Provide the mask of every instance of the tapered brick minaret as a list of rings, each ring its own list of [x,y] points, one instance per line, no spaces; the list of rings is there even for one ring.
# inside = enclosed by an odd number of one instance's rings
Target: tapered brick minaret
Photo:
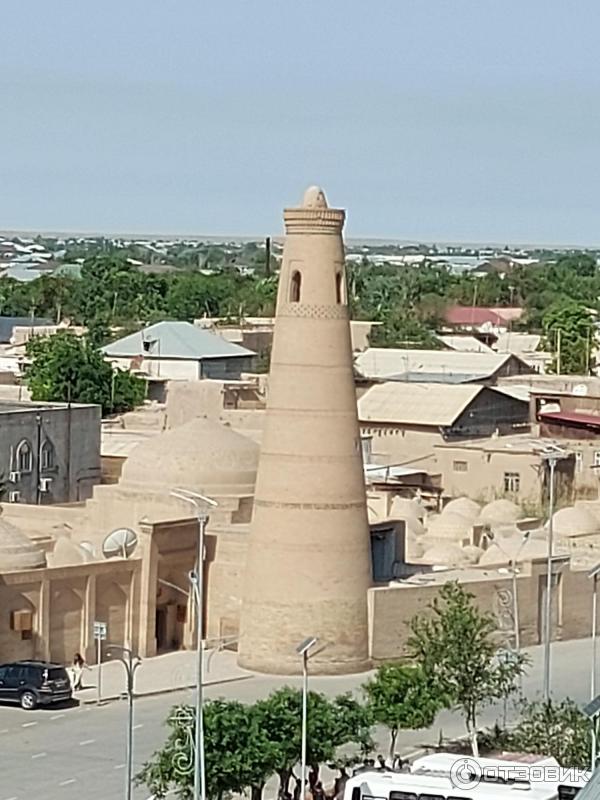
[[[345,211],[328,208],[324,192],[315,186],[306,191],[301,207],[284,210],[286,238],[279,284],[265,426],[257,480],[241,616],[239,665],[262,672],[289,674],[299,672],[302,664],[294,649],[305,637],[316,636],[324,649],[311,659],[311,671],[323,674],[359,671],[368,667],[367,590],[371,582],[369,533],[353,370],[342,235]]]

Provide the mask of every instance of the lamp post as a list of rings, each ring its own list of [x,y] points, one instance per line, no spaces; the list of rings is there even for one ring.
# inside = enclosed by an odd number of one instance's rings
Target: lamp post
[[[134,679],[136,670],[141,665],[141,660],[130,648],[118,645],[110,645],[107,650],[107,655],[112,656],[115,651],[120,654],[115,656],[125,667],[127,682],[128,714],[126,760],[126,800],[131,800],[132,794],[133,768],[133,743],[134,695]]]
[[[592,648],[592,654],[590,672],[590,698],[593,700],[596,696],[596,675],[597,653],[597,631],[598,609],[598,580],[600,576],[600,564],[597,564],[593,569],[589,571],[588,576],[593,582],[592,603],[592,624],[591,628]]]
[[[590,700],[593,701],[596,696],[596,674],[597,652],[597,628],[598,606],[598,579],[600,575],[600,564],[599,564],[589,571],[588,576],[593,582],[592,605],[592,652],[590,670]],[[597,757],[597,734],[595,721],[592,725],[592,761],[591,763],[592,771],[595,769]]]
[[[301,760],[300,783],[301,787],[300,794],[300,800],[303,800],[305,792],[306,774],[307,744],[307,713],[308,691],[308,661],[310,657],[310,650],[317,643],[318,639],[315,636],[307,638],[297,646],[296,651],[302,658],[302,673],[303,677],[302,694],[302,711],[301,734]]]
[[[549,496],[548,529],[547,572],[544,623],[544,664],[543,695],[546,702],[550,701],[551,655],[552,620],[552,602],[553,574],[552,570],[554,527],[553,521],[555,500],[555,470],[558,460],[570,457],[570,453],[553,445],[542,452],[542,459],[548,463],[549,469]]]
[[[204,644],[202,624],[202,618],[204,603],[204,542],[206,525],[208,521],[208,516],[198,501],[213,507],[219,505],[213,499],[192,491],[178,488],[170,493],[170,495],[188,503],[194,507],[198,524],[197,563],[197,571],[190,573],[189,578],[195,599],[197,636],[196,649],[196,687],[194,757],[194,785],[193,796],[194,800],[206,800],[206,789],[204,755],[203,694],[203,676]]]

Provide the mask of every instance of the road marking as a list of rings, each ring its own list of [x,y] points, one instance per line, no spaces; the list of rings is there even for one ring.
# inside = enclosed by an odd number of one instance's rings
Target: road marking
[[[23,723],[22,726],[23,727],[25,728],[34,726],[38,724],[38,722],[30,722],[26,723]]]
[[[0,729],[0,734],[8,733],[9,731],[9,729],[2,729],[1,731]],[[7,799],[10,800],[10,799],[11,798]]]
[[[97,740],[93,739],[88,739],[90,740],[86,740],[80,741],[79,745],[82,746],[88,745],[93,743]]]
[[[141,723],[133,726],[133,730],[135,730],[139,729],[143,727],[143,723]]]
[[[61,718],[65,716],[64,713],[60,713],[62,714],[57,714],[52,716],[50,719],[52,720],[56,720]]]
[[[34,754],[30,757],[33,759],[35,759],[44,757],[48,756],[46,752],[42,752],[40,753]]]
[[[17,800],[17,797],[15,796],[8,798],[5,799],[8,800]]]
[[[71,778],[61,782],[57,785],[62,786],[64,786],[72,784],[76,782],[76,780],[75,778]]]
[[[117,764],[112,768],[116,770],[125,768],[126,764]]]

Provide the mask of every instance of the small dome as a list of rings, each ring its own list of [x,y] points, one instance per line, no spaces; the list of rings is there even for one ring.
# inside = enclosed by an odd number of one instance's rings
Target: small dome
[[[462,552],[468,560],[468,563],[473,564],[477,564],[484,552],[483,549],[474,545],[467,545],[462,548]]]
[[[567,537],[575,537],[579,536],[592,535],[600,533],[600,523],[592,513],[583,507],[567,507],[561,509],[554,513],[553,520],[554,533],[558,536]]]
[[[442,515],[450,513],[457,513],[470,520],[474,520],[479,516],[481,509],[480,505],[476,502],[467,497],[463,496],[452,500],[443,508]]]
[[[530,559],[544,557],[547,553],[547,543],[539,539],[524,541],[522,536],[518,536],[503,540],[501,547],[494,543],[484,552],[479,561],[479,566],[488,565],[505,565],[512,561],[519,563],[531,560]]]
[[[420,537],[425,533],[425,528],[419,520],[411,518],[405,518],[404,522],[407,533]]]
[[[55,567],[60,567],[88,563],[94,560],[91,553],[65,536],[62,536],[57,540],[52,553],[49,557],[50,566]]]
[[[449,543],[441,543],[429,548],[420,559],[421,563],[429,565],[464,566],[469,563],[469,557],[460,546]]]
[[[221,424],[199,416],[182,425],[169,430],[138,445],[124,464],[121,480],[122,485],[143,484],[146,489],[150,487],[162,491],[177,487],[213,494],[253,494],[259,457],[259,447],[257,443]]]
[[[481,511],[480,516],[481,521],[489,523],[507,523],[514,522],[524,517],[519,507],[513,502],[507,499],[502,498],[493,501],[485,505]]]
[[[390,518],[423,520],[424,515],[424,509],[418,500],[399,497],[395,497],[392,502],[389,514]]]
[[[0,518],[0,572],[32,569],[46,567],[45,553],[38,547],[22,532],[17,527]]]
[[[302,208],[327,208],[328,206],[325,194],[322,188],[316,185],[314,185],[307,188],[304,194],[302,204]]]
[[[464,538],[469,534],[472,527],[472,522],[460,514],[452,512],[448,512],[429,519],[427,524],[426,533],[427,537],[431,539],[445,539],[459,541]]]

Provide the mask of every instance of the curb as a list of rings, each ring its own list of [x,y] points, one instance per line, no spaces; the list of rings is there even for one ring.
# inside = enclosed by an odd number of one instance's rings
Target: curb
[[[196,683],[172,687],[168,687],[144,692],[135,692],[134,697],[138,699],[163,695],[184,691],[196,688]],[[209,681],[203,683],[203,688],[248,680],[254,678],[254,675],[243,675]],[[127,698],[126,691],[121,693],[107,696],[102,696],[100,700],[100,705]],[[94,697],[79,700],[80,705],[98,705],[98,699]]]

